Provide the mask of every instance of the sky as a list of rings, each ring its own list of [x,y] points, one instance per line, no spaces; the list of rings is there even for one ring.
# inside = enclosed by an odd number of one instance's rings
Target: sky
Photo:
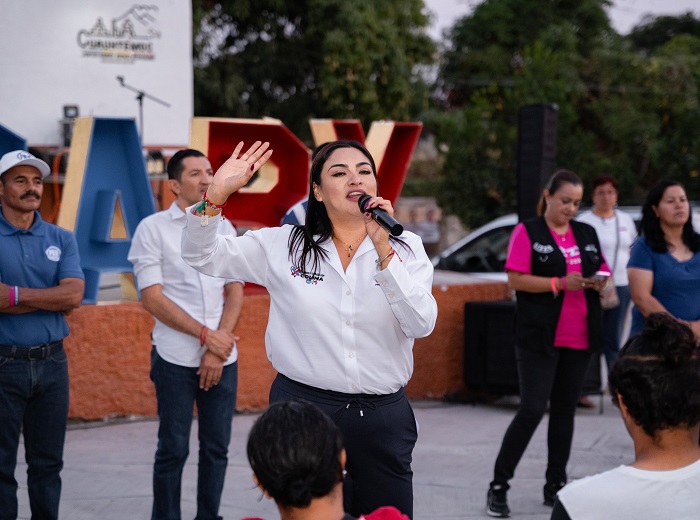
[[[613,27],[621,34],[627,34],[646,14],[659,15],[678,15],[690,11],[694,12],[696,16],[700,16],[700,2],[696,0],[614,0],[613,5],[609,10],[609,14]],[[426,7],[434,13],[434,23],[428,32],[433,38],[439,39],[442,30],[450,27],[457,19],[470,13],[474,6],[479,4],[482,0],[425,0]]]

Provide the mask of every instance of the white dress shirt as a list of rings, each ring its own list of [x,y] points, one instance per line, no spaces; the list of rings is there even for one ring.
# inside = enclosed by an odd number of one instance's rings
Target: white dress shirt
[[[614,209],[614,216],[609,218],[603,218],[594,214],[590,209],[577,216],[576,220],[589,224],[595,228],[606,262],[613,272],[613,280],[616,286],[628,286],[627,264],[629,260],[631,247],[637,235],[636,226],[631,216],[624,211]],[[615,251],[616,243],[618,248],[615,262]],[[619,241],[616,235],[616,229],[619,230]]]
[[[188,208],[186,225],[182,238],[182,254],[185,261],[203,273],[214,276],[233,277],[266,287],[270,295],[270,310],[265,339],[267,356],[277,371],[295,381],[321,389],[343,392],[386,395],[395,392],[406,385],[412,374],[414,338],[425,337],[433,331],[437,316],[437,305],[432,293],[433,267],[418,236],[407,231],[401,237],[413,251],[396,245],[397,253],[383,271],[376,266],[377,252],[368,236],[361,242],[345,273],[335,247],[330,239],[322,245],[329,258],[320,262],[320,272],[311,273],[298,269],[289,258],[288,241],[293,225],[249,231],[239,238],[216,236],[216,224],[220,217],[210,217],[208,226]]]
[[[133,264],[139,290],[158,284],[162,285],[163,294],[189,315],[212,330],[218,330],[223,311],[224,297],[224,285],[238,281],[234,279],[224,279],[207,276],[193,269],[182,260],[180,249],[182,230],[186,221],[184,213],[175,202],[167,209],[144,218],[137,226],[127,258]],[[153,334],[153,341],[160,356],[168,362],[182,366],[198,367],[204,350],[200,345],[199,338],[173,329],[156,319]],[[229,221],[221,219],[217,226],[211,227],[214,231],[234,238],[237,232]],[[231,364],[237,360],[237,350],[235,346],[225,364]]]

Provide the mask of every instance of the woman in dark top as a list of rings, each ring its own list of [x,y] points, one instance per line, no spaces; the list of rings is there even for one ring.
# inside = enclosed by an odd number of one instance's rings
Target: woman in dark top
[[[510,515],[506,494],[517,466],[549,403],[548,460],[544,490],[544,504],[552,506],[557,491],[567,482],[566,467],[572,442],[575,411],[589,361],[591,352],[599,352],[601,340],[601,312],[599,292],[607,282],[592,278],[599,270],[608,272],[595,231],[590,225],[572,220],[579,207],[583,193],[582,181],[571,171],[559,170],[552,176],[541,198],[538,217],[518,224],[512,234],[506,266],[510,286],[516,291],[517,301],[516,326],[516,352],[521,400],[518,412],[507,430],[494,467],[494,477],[487,494],[487,514],[496,517],[506,517]]]

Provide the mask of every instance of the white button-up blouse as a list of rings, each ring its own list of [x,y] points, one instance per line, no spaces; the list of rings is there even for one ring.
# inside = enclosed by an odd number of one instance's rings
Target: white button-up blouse
[[[375,263],[377,253],[369,237],[365,237],[344,273],[336,248],[330,239],[323,246],[329,258],[320,262],[320,272],[309,272],[293,264],[288,251],[288,241],[293,225],[250,231],[238,238],[216,234],[219,217],[210,217],[207,226],[189,208],[182,238],[182,256],[187,263],[201,272],[213,276],[239,279],[266,287],[270,295],[270,310],[265,339],[267,356],[277,371],[295,381],[318,388],[348,393],[390,394],[406,385],[413,372],[413,339],[428,336],[434,328],[437,316],[437,304],[432,294],[433,267],[417,235],[406,231],[401,237],[412,250],[401,245],[395,246],[397,253],[383,271]]]

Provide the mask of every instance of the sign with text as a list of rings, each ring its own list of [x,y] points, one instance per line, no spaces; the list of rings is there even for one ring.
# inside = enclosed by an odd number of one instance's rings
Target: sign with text
[[[190,122],[193,114],[192,3],[188,1],[154,0],[139,2],[131,0],[3,0],[0,14],[0,70],[4,71],[0,85],[0,122],[26,138],[30,146],[60,146],[64,141],[64,124],[69,124],[63,107],[70,106],[82,116],[140,118],[139,92],[146,93],[141,98],[143,114],[143,144],[151,146],[182,146],[187,142]],[[149,95],[168,103],[170,107],[149,99]],[[135,91],[123,88],[124,84],[134,87]]]

